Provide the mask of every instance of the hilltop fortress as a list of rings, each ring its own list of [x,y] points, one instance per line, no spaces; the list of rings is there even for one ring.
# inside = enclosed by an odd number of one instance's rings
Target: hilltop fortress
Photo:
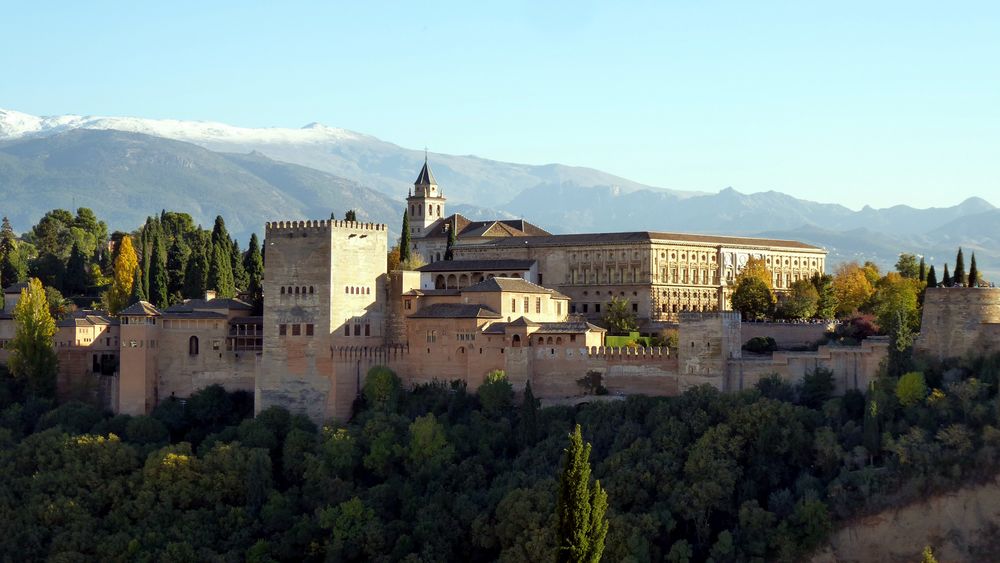
[[[788,346],[817,341],[825,326],[745,323],[728,307],[733,281],[750,256],[763,258],[773,272],[776,291],[825,269],[825,250],[793,241],[648,232],[554,235],[523,221],[471,222],[458,215],[445,216],[445,200],[426,162],[407,201],[412,250],[430,262],[416,271],[386,271],[390,232],[385,225],[331,220],[267,222],[265,229],[264,315],[258,317],[242,300],[207,297],[162,309],[141,301],[120,312],[118,320],[99,315],[79,315],[61,324],[56,346],[64,365],[60,389],[81,378],[100,378],[103,398],[117,413],[146,414],[167,397],[183,398],[211,383],[254,393],[257,410],[280,405],[318,420],[347,418],[369,368],[386,365],[408,385],[461,379],[474,391],[491,371],[502,369],[517,390],[530,381],[537,396],[555,400],[582,395],[581,378],[598,378],[611,394],[675,395],[703,383],[727,392],[750,388],[762,377],[774,373],[793,383],[818,367],[833,371],[838,392],[866,388],[887,355],[887,340],[875,336],[856,346],[821,346],[815,351],[744,355],[740,347],[751,336],[769,335]],[[924,310],[924,331],[915,347],[922,353],[941,358],[994,346],[1000,339],[1000,289],[928,289]],[[626,300],[646,333],[655,334],[667,327],[677,328],[677,348],[605,347],[605,330],[594,324],[613,297]],[[14,334],[10,316],[19,288],[11,288],[0,321],[0,341]],[[442,260],[453,237],[453,260]]]

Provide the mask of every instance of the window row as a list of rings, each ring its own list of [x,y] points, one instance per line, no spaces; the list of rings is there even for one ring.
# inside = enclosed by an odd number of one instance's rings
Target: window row
[[[284,295],[287,294],[314,294],[314,286],[300,286],[302,287],[294,286],[282,286],[280,289],[280,294]]]
[[[429,216],[441,216],[442,211],[440,205],[432,204],[428,205],[426,215]],[[411,204],[410,207],[410,217],[419,216],[424,214],[423,206]]]
[[[345,322],[343,335],[346,336],[356,336],[354,337],[362,336],[362,325],[358,323],[353,324],[353,335],[352,332],[352,325]],[[366,322],[363,326],[363,336],[371,336],[371,325]]]
[[[345,294],[356,295],[370,295],[371,287],[353,286],[345,286]]]
[[[304,328],[305,336],[314,336],[314,324],[295,324],[279,324],[278,327],[279,336],[287,336],[289,331],[289,325],[291,328],[291,336],[301,336]]]

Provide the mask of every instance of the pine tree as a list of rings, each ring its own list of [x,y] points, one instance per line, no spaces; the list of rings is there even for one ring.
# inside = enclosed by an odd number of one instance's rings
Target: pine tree
[[[966,274],[964,264],[964,258],[961,246],[958,250],[954,271],[952,277],[952,284],[959,287],[962,287],[966,285]]]
[[[400,263],[404,263],[409,260],[410,256],[410,243],[411,245],[409,228],[408,214],[404,209],[401,236],[399,245],[400,253]]]
[[[976,262],[975,253],[973,252],[970,262],[970,267],[968,277],[968,287],[978,287],[979,275],[977,266]]]
[[[353,222],[357,222],[357,218],[355,210],[351,209],[345,213],[345,221]]]
[[[109,311],[112,315],[116,315],[126,304],[129,297],[132,293],[136,275],[136,270],[140,265],[130,237],[124,234],[119,243],[118,254],[114,264],[113,283],[105,295],[105,301]]]
[[[21,296],[14,309],[15,336],[8,346],[10,351],[9,366],[12,374],[26,382],[28,391],[33,395],[43,397],[54,397],[56,389],[56,377],[58,370],[58,360],[53,347],[53,337],[57,330],[54,320],[51,315],[45,291],[40,280],[34,278],[29,281],[28,287],[22,290]]]
[[[87,262],[86,257],[80,249],[78,244],[74,242],[67,264],[66,271],[66,278],[64,282],[64,288],[69,295],[80,295],[86,290],[87,270]]]
[[[926,279],[927,287],[937,287],[938,283],[934,265],[931,265],[928,271]]]
[[[918,268],[918,279],[925,282],[927,273],[926,270],[925,258],[921,257]]]
[[[447,243],[444,258],[446,260],[453,260],[453,250],[456,243],[457,220],[454,220],[450,226],[449,226]]]
[[[948,265],[949,264],[945,263],[944,268],[944,272],[942,280],[942,287],[951,287],[953,281],[949,273]]]
[[[532,446],[537,442],[539,433],[538,422],[538,413],[539,405],[538,400],[534,397],[529,380],[525,387],[522,403],[519,412],[517,431],[518,444],[522,450]]]
[[[596,563],[600,561],[603,553],[608,524],[606,517],[607,503],[607,495],[597,480],[591,489],[590,477],[591,471],[589,460],[591,445],[583,442],[580,426],[576,425],[574,432],[570,436],[570,444],[566,450],[560,482],[556,511],[557,519],[556,536],[557,544],[556,561],[570,563]]]
[[[244,254],[240,249],[238,240],[234,238],[232,241],[230,260],[232,265],[232,271],[234,289],[246,291],[248,289],[249,281],[247,273],[244,264]]]
[[[248,249],[244,256],[244,268],[246,272],[248,280],[247,289],[251,302],[257,315],[261,311],[263,306],[262,285],[264,266],[257,235],[254,232],[251,236]]]
[[[168,306],[168,279],[166,261],[166,253],[163,236],[154,236],[152,252],[150,256],[151,262],[150,269],[149,292],[148,296],[150,301],[154,306],[162,308]]]
[[[16,239],[13,230],[7,217],[4,217],[0,229],[0,289],[10,286],[18,282],[19,278],[19,272],[16,264],[17,256]]]

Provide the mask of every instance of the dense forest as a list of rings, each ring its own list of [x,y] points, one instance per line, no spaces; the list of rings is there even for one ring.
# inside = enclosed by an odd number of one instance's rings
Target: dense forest
[[[459,383],[424,385],[405,391],[391,372],[379,368],[369,375],[351,421],[322,427],[275,407],[252,418],[252,397],[210,386],[184,401],[166,400],[149,416],[113,416],[77,402],[59,405],[25,394],[18,379],[0,376],[0,553],[22,560],[100,561],[550,561],[555,543],[555,507],[560,461],[573,425],[581,424],[584,439],[592,444],[593,473],[607,492],[609,526],[604,561],[797,561],[826,538],[838,521],[922,497],[929,492],[993,475],[1000,461],[999,356],[964,364],[926,366],[898,377],[883,375],[868,392],[832,397],[832,375],[819,370],[795,387],[771,377],[749,392],[725,394],[704,386],[671,398],[632,397],[571,407],[540,407],[529,391],[517,397],[504,377],[496,377],[472,395]]]

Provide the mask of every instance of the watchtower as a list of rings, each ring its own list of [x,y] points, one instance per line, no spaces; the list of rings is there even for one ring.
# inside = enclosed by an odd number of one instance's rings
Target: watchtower
[[[416,238],[424,236],[431,225],[444,216],[446,199],[440,190],[428,163],[426,155],[425,162],[414,184],[414,191],[407,196],[407,210],[410,236]]]

